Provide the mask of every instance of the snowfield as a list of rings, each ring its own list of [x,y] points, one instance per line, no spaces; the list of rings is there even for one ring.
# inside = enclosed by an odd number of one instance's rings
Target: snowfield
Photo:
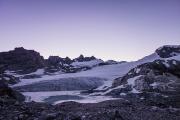
[[[137,61],[133,62],[127,62],[119,64],[107,65],[101,66],[97,66],[89,70],[85,71],[83,71],[75,73],[63,73],[56,75],[44,75],[40,78],[28,79],[21,79],[21,82],[11,87],[20,86],[21,86],[30,84],[42,81],[53,80],[59,79],[61,78],[65,78],[88,77],[95,77],[103,79],[108,79],[106,80],[110,81],[105,83],[111,84],[113,79],[120,77],[121,77],[125,74],[131,69],[137,66],[138,65],[148,62],[151,62],[157,59],[159,59],[159,56],[155,53],[151,55]],[[39,76],[39,72],[34,72],[37,73],[38,73]],[[43,70],[39,70],[37,71],[41,71]]]
[[[75,67],[91,67],[96,66],[101,63],[103,63],[103,60],[97,59],[89,61],[79,62],[77,61],[72,63],[71,65]]]
[[[72,78],[85,77],[89,78],[90,77],[94,77],[102,79],[106,79],[109,81],[105,83],[107,83],[111,85],[113,79],[120,77],[125,74],[132,68],[136,66],[137,65],[133,63],[135,62],[132,62],[128,63],[116,64],[110,65],[98,66],[93,68],[90,70],[80,72],[76,73],[67,73],[56,75],[44,75],[40,78],[28,79],[21,79],[21,82],[12,86],[13,87],[17,86],[21,86],[36,83],[42,81],[56,80],[62,78]]]

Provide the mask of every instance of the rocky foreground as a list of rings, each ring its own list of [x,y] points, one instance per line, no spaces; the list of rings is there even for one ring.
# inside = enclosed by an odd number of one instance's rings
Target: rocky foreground
[[[68,102],[60,104],[54,106],[49,104],[32,102],[28,103],[20,102],[14,99],[4,98],[0,97],[0,119],[3,120],[143,120],[179,120],[180,118],[180,109],[176,108],[171,108],[159,105],[160,106],[148,105],[144,100],[134,99],[132,100],[134,101],[128,100],[130,101],[123,99],[110,101],[100,102],[102,103],[88,104],[83,104],[72,102]]]
[[[126,93],[126,95],[120,95],[119,90],[110,92],[107,94],[114,94],[121,99],[115,100],[106,101],[99,103],[94,103],[82,104],[74,102],[67,102],[55,105],[45,104],[47,103],[28,102],[30,103],[23,102],[26,98],[18,92],[9,88],[7,84],[2,81],[0,83],[0,120],[180,120],[180,111],[179,100],[177,95],[172,99],[167,99],[172,97],[175,95],[166,98],[160,94],[155,94],[155,92],[150,93],[146,92],[136,94],[134,93]]]

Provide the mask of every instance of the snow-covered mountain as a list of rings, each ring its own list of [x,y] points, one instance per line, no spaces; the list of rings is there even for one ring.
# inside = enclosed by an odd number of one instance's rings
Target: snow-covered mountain
[[[68,58],[70,57],[62,58],[58,56],[51,56],[47,59],[45,59],[37,52],[33,50],[27,50],[22,47],[18,48],[16,48],[13,50],[6,52],[1,52],[0,55],[0,73],[2,73],[5,71],[13,71],[14,73],[21,74],[28,74],[36,72],[39,69],[44,69],[44,72],[47,74],[52,74],[57,72],[66,73],[74,73],[82,71],[88,70],[99,65],[107,65],[107,64],[107,63],[100,59],[97,59],[97,58],[93,56],[89,57],[85,57],[82,55],[79,56],[79,57],[72,59]],[[108,64],[114,64],[109,62]],[[33,78],[36,76],[32,76]],[[29,78],[31,78],[30,75]]]
[[[83,71],[89,70],[95,67],[99,66],[115,64],[122,63],[120,62],[110,60],[108,61],[104,61],[93,56],[89,57],[85,57],[82,55],[80,55],[80,56],[71,60],[69,57],[63,58],[62,58],[58,56],[51,56],[45,61],[48,63],[46,69],[45,68],[46,73],[50,73],[52,74],[56,72],[71,73],[75,73]]]
[[[137,98],[142,99],[148,104],[164,107],[170,106],[173,107],[180,107],[180,101],[179,103],[180,95],[180,46],[164,46],[157,49],[155,53],[142,59],[136,62],[138,62],[142,63],[131,69],[131,70],[121,77],[115,79],[111,88],[103,94],[119,97],[124,97],[122,98],[128,99],[133,96]],[[151,58],[149,62],[147,58]],[[142,61],[146,61],[145,63]]]
[[[71,95],[75,92],[70,92],[70,91],[79,90],[78,95],[84,98],[84,99],[88,98],[89,99],[91,95],[103,95],[118,96],[125,95],[129,93],[133,93],[137,94],[142,92],[144,89],[155,90],[149,88],[155,87],[159,84],[158,80],[153,80],[159,78],[164,77],[167,79],[174,77],[179,80],[179,72],[180,64],[179,66],[180,56],[180,46],[165,46],[158,48],[155,52],[150,55],[143,58],[137,61],[129,62],[125,62],[107,61],[105,62],[92,56],[93,57],[85,57],[81,54],[79,57],[72,60],[69,58],[61,58],[57,56],[52,56],[47,60],[45,60],[45,67],[40,68],[35,71],[31,73],[25,74],[18,74],[18,72],[6,69],[4,73],[6,75],[13,76],[19,79],[20,82],[12,86],[13,88],[18,90],[22,92],[26,95],[30,95],[33,99],[38,99],[37,96],[33,96],[32,91],[34,92],[38,91],[39,92],[49,91],[50,91],[46,97],[40,96],[39,95],[39,99],[46,98],[53,95],[54,97],[57,91],[69,91],[68,95]],[[146,82],[142,82],[146,78],[148,74],[151,74],[151,70],[155,75],[152,81],[148,82],[148,86]],[[82,90],[90,90],[92,94],[84,95],[80,94]],[[163,74],[168,74],[174,74],[170,77],[166,76],[156,76]],[[166,84],[161,81],[160,88]],[[177,79],[173,82],[176,83]],[[76,85],[74,90],[74,85]],[[111,97],[107,99],[112,99]]]

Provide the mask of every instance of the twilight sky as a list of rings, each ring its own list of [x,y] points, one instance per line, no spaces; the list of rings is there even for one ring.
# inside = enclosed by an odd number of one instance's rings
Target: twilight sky
[[[68,56],[72,58],[79,56],[81,54],[88,56],[94,55],[105,60],[109,59],[122,60],[136,60],[144,56],[152,53],[158,47],[167,44],[180,44],[180,0],[0,0],[0,51],[5,51],[22,46],[28,49],[34,49],[42,54],[46,58],[50,55],[58,55],[62,57]]]

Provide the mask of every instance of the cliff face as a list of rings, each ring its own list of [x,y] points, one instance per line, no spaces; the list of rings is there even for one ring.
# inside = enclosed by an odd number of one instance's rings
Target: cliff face
[[[20,74],[21,72],[24,73],[28,73],[36,71],[36,70],[45,66],[45,62],[43,57],[37,52],[33,50],[27,50],[21,47],[22,48],[15,48],[14,50],[7,52],[1,52],[0,55],[0,63],[1,71],[6,70],[10,70],[15,71],[19,70]]]
[[[0,81],[0,102],[2,102],[3,101],[8,103],[9,102],[15,103],[16,101],[21,102],[23,102],[25,99],[25,97],[20,93],[14,90],[9,87],[8,86],[8,85],[1,80]]]

